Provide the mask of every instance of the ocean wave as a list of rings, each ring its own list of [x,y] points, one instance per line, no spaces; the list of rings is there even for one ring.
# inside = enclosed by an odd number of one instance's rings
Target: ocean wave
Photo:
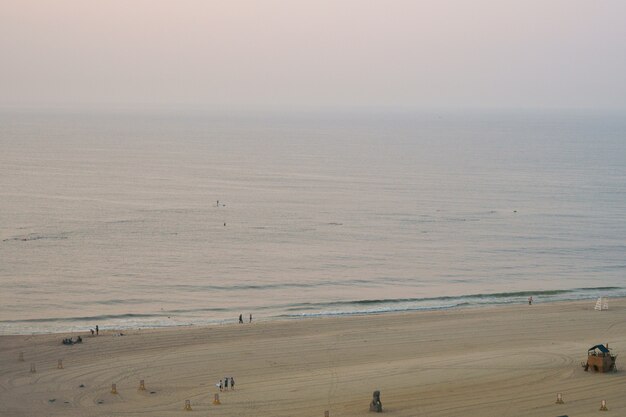
[[[427,297],[380,299],[342,300],[328,302],[310,303],[295,303],[284,307],[285,314],[280,315],[284,317],[320,316],[328,315],[365,314],[372,313],[446,309],[468,306],[495,305],[525,302],[527,297],[532,296],[536,302],[544,302],[589,299],[606,295],[606,291],[612,291],[614,296],[626,296],[626,288],[620,287],[588,287],[565,290],[516,291],[510,292],[469,294],[456,296]]]
[[[374,309],[360,309],[345,311],[323,311],[310,313],[290,314],[283,314],[276,316],[280,318],[292,318],[315,317],[345,316],[369,314],[379,314],[397,312],[424,311],[437,310],[446,310],[470,305],[470,303],[464,302],[434,306],[429,307],[425,306],[421,307],[417,306],[413,307],[395,308],[391,307]]]
[[[427,297],[407,298],[377,299],[345,300],[317,303],[304,303],[291,306],[287,310],[301,308],[310,309],[314,307],[326,307],[339,306],[362,305],[394,304],[461,300],[475,300],[484,299],[488,300],[505,299],[517,299],[530,296],[537,297],[555,296],[569,294],[581,294],[599,291],[604,291],[625,290],[621,287],[591,287],[589,288],[581,288],[566,290],[519,291],[513,292],[487,293],[482,293],[453,296]]]
[[[127,314],[107,315],[86,316],[80,317],[55,317],[37,318],[27,319],[7,320],[3,320],[2,323],[37,323],[60,322],[67,322],[88,321],[92,322],[109,320],[124,319],[149,318],[152,317],[163,317],[168,315],[164,313],[143,313],[139,314],[135,313],[125,313]]]
[[[313,288],[327,286],[352,286],[355,284],[374,284],[374,281],[362,279],[353,279],[355,280],[336,281],[330,280],[319,282],[290,282],[278,283],[254,284],[215,285],[215,284],[200,285],[176,284],[167,286],[172,289],[193,291],[216,290],[229,291],[252,290],[270,290],[277,289],[300,288]]]
[[[3,239],[3,242],[16,241],[21,241],[23,242],[41,240],[65,240],[69,238],[65,234],[47,235],[40,234],[36,233],[29,233],[31,234],[16,236],[12,237]]]

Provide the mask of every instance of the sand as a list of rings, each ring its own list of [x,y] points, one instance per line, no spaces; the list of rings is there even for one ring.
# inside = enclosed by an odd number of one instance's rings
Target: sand
[[[70,335],[0,336],[0,416],[319,416],[329,409],[331,416],[367,416],[372,391],[379,389],[386,416],[557,416],[626,415],[626,372],[618,355],[618,372],[607,374],[584,372],[580,365],[592,345],[608,342],[615,353],[626,352],[626,299],[611,299],[609,311],[594,311],[594,301],[505,306],[393,314],[233,324],[213,326],[124,331],[125,336],[116,336],[118,332],[106,331],[95,337],[84,336],[83,344],[63,347],[61,339]],[[237,390],[220,393],[221,405],[212,405],[216,382],[225,376],[234,376]],[[608,413],[598,412],[602,398],[607,401]],[[555,405],[557,392],[562,392],[565,404]],[[185,400],[190,399],[193,411],[183,412]],[[146,391],[138,391],[139,380],[145,379]],[[118,395],[110,394],[111,383],[117,384]],[[57,369],[57,359],[63,359],[64,369]],[[29,373],[31,362],[36,365],[36,374]],[[24,352],[25,362],[18,362],[19,352]]]

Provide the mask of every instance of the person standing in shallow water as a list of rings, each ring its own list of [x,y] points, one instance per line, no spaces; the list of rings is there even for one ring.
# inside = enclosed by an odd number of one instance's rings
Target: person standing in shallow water
[[[239,323],[242,324],[243,322],[243,317],[241,313],[239,316]]]
[[[99,327],[97,324],[95,327],[96,335],[99,335]]]
[[[252,321],[252,315],[250,312],[249,317],[249,323],[253,322]]]
[[[531,295],[528,299],[528,304],[531,305],[532,305],[533,299],[533,298]]]

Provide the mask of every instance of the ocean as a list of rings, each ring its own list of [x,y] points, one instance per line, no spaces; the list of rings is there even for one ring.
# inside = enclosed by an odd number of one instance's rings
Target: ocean
[[[184,111],[33,111],[1,110],[0,115],[0,335],[82,331],[95,327],[120,329],[236,322],[239,314],[265,320],[448,308],[525,302],[532,295],[536,303],[575,299],[626,296],[626,115],[576,111],[463,112],[251,113]]]

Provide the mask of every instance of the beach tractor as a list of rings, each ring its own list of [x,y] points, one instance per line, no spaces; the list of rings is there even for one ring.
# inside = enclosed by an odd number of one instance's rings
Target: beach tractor
[[[583,364],[584,370],[587,371],[591,370],[595,372],[600,372],[602,373],[612,371],[616,371],[616,355],[613,355],[607,345],[598,344],[592,347],[588,351],[587,362]]]

